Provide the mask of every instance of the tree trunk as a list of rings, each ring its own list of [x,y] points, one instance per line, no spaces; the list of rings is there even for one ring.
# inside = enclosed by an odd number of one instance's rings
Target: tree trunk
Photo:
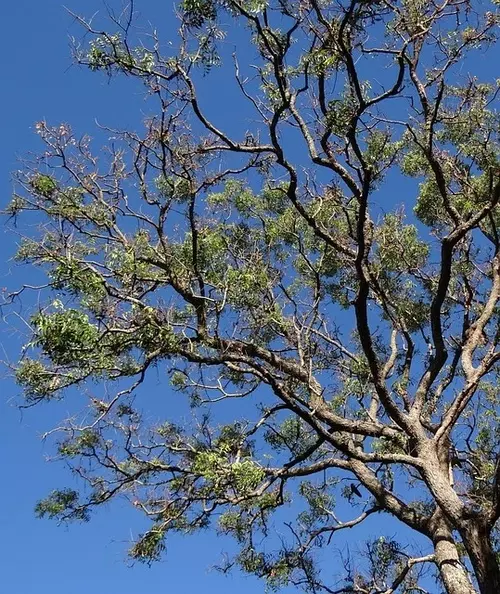
[[[465,548],[471,561],[481,594],[500,594],[500,567],[496,555],[491,546],[490,529],[476,521],[468,523],[465,529],[460,531]]]
[[[433,539],[436,562],[442,580],[446,590],[447,594],[477,594],[475,589],[470,581],[468,572],[461,562],[459,556],[455,542],[452,536],[452,532],[445,520],[441,518],[437,524],[433,532]],[[500,590],[496,590],[494,594],[499,594]]]

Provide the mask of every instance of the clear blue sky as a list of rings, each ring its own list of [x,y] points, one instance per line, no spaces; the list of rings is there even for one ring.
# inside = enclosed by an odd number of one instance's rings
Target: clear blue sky
[[[226,578],[209,568],[220,559],[222,550],[229,548],[229,543],[208,532],[192,537],[169,539],[166,561],[149,568],[139,565],[127,566],[125,554],[131,534],[137,534],[141,526],[135,513],[119,501],[102,511],[89,524],[59,527],[54,523],[34,519],[34,503],[53,488],[68,485],[68,471],[61,465],[47,464],[40,436],[64,415],[66,405],[39,407],[26,411],[22,417],[15,406],[18,390],[10,380],[2,376],[0,406],[0,451],[3,463],[0,494],[0,592],[19,594],[85,594],[89,592],[131,594],[147,591],[187,594],[199,591],[222,594],[238,590],[238,594],[264,592],[263,582],[235,573]],[[138,126],[146,112],[141,86],[119,78],[109,83],[105,78],[71,66],[68,39],[70,35],[80,36],[81,32],[64,9],[60,0],[11,0],[3,3],[0,48],[2,59],[2,91],[0,98],[2,141],[0,147],[0,191],[2,208],[8,202],[12,191],[9,174],[17,167],[16,156],[41,149],[33,128],[35,121],[45,119],[50,123],[68,122],[80,133],[96,134],[95,119],[111,126]],[[21,270],[9,260],[15,250],[15,238],[2,222],[1,237],[0,286],[14,287],[28,269]],[[149,18],[165,30],[174,25],[170,0],[136,0],[144,23]],[[4,325],[0,337],[0,358],[15,359],[19,342]],[[226,103],[214,93],[208,108],[214,114],[223,112],[226,123],[238,113],[225,90]],[[90,15],[103,6],[102,0],[66,0],[65,5],[75,11]],[[477,62],[477,68],[487,71],[489,64]],[[375,523],[368,527],[373,533],[380,529]],[[212,88],[220,90],[216,74]]]
[[[3,462],[0,495],[0,591],[20,594],[81,594],[105,592],[127,594],[149,591],[183,594],[200,591],[224,594],[238,589],[239,594],[264,592],[264,585],[257,580],[236,574],[226,577],[209,569],[229,546],[209,532],[192,538],[170,539],[166,561],[151,568],[139,565],[129,567],[125,554],[130,536],[140,530],[137,514],[118,502],[98,515],[89,524],[58,527],[54,522],[35,520],[33,505],[53,488],[67,485],[71,480],[64,466],[47,463],[40,435],[64,415],[66,405],[39,407],[28,411],[21,417],[14,400],[18,394],[16,386],[2,375],[0,407],[0,450]],[[95,119],[110,125],[139,125],[144,116],[142,87],[118,79],[109,84],[105,78],[71,66],[69,35],[81,36],[81,32],[64,9],[61,0],[16,0],[2,3],[2,34],[0,38],[0,52],[3,57],[0,109],[2,124],[0,191],[2,207],[6,206],[12,192],[11,172],[19,166],[15,157],[42,148],[33,130],[34,122],[44,119],[51,123],[68,122],[80,133],[95,135]],[[15,238],[2,221],[1,233],[0,285],[12,288],[28,269],[20,269],[8,260],[15,251]],[[174,25],[170,1],[140,0],[136,4],[145,21],[154,16],[160,27]],[[19,343],[3,324],[0,338],[2,358],[15,358]],[[97,0],[67,0],[63,3],[72,10],[90,15],[105,4]]]

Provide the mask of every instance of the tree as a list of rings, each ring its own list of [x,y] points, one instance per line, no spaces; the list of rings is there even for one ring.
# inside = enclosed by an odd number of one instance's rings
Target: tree
[[[434,566],[441,587],[449,594],[499,594],[500,586],[498,527],[500,512],[499,402],[500,190],[498,83],[473,77],[474,55],[492,60],[500,16],[493,3],[469,0],[225,0],[186,0],[179,8],[179,35],[166,56],[155,32],[141,40],[133,28],[134,6],[112,22],[113,32],[101,32],[81,18],[89,44],[74,48],[77,62],[112,76],[123,74],[141,82],[157,108],[141,133],[112,130],[109,147],[94,153],[89,137],[78,138],[67,125],[37,124],[44,151],[17,175],[17,191],[7,211],[17,220],[32,211],[39,228],[20,244],[17,260],[43,268],[47,282],[28,322],[32,333],[15,372],[29,405],[64,396],[65,390],[93,385],[89,411],[59,428],[58,454],[76,471],[86,489],[55,491],[37,505],[37,515],[84,521],[92,510],[124,494],[152,523],[130,550],[132,558],[148,562],[160,559],[170,532],[191,533],[211,525],[235,538],[240,550],[228,563],[265,579],[271,588],[294,583],[312,592],[425,593],[422,570]],[[252,67],[243,67],[234,56],[234,71],[244,113],[251,113],[253,129],[233,134],[205,114],[206,92],[198,93],[222,60],[225,32],[252,56]],[[379,537],[367,543],[365,560],[346,564],[345,581],[339,583],[323,564],[345,529],[357,527],[372,515],[392,516],[401,524],[403,541]],[[190,397],[195,421],[168,418],[151,424],[140,389],[153,369],[169,374],[172,387]],[[25,286],[8,296],[16,301],[34,287]],[[426,543],[421,551],[411,548],[415,533]],[[283,522],[279,537],[269,528]],[[229,128],[249,124],[245,116]]]

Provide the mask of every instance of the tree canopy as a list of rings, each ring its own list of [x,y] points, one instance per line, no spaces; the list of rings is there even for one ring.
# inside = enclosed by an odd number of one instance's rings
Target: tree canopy
[[[97,148],[65,124],[36,124],[43,150],[16,174],[16,192],[7,210],[13,222],[26,230],[16,260],[42,270],[46,283],[13,289],[5,304],[24,301],[30,333],[14,374],[30,406],[79,391],[89,405],[55,429],[57,454],[78,474],[82,490],[56,490],[36,506],[37,515],[66,520],[87,520],[93,509],[124,495],[151,523],[129,551],[133,559],[149,562],[161,559],[171,532],[189,534],[208,527],[233,536],[239,550],[226,564],[263,578],[271,589],[293,584],[311,592],[375,594],[408,593],[499,594],[500,440],[499,426],[500,172],[498,94],[493,65],[500,14],[495,0],[186,0],[176,8],[179,22],[177,38],[165,40],[154,30],[142,35],[136,25],[134,2],[103,31],[79,16],[86,37],[74,47],[76,62],[111,77],[126,75],[144,87],[149,113],[142,130],[109,130],[109,144]],[[334,569],[329,560],[348,529],[359,529],[374,516],[393,518],[402,527],[397,538],[372,536],[361,555]],[[165,408],[177,390],[191,403],[192,416],[152,418],[145,395],[151,373],[164,382]],[[224,90],[209,83],[216,71],[239,89],[242,121],[214,121],[206,104]],[[475,63],[490,59],[492,79],[481,80],[473,74]],[[24,296],[37,292],[36,307]]]

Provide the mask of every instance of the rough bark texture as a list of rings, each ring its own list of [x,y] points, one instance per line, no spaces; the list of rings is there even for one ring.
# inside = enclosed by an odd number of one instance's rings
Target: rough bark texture
[[[461,563],[455,542],[453,538],[451,529],[440,513],[436,519],[436,525],[433,532],[433,540],[435,551],[436,564],[440,573],[443,583],[448,594],[476,594],[476,590],[471,583],[466,569]]]
[[[496,556],[492,548],[491,543],[490,531],[487,527],[470,523],[462,533],[462,538],[471,561],[481,594],[500,594],[500,570]]]

